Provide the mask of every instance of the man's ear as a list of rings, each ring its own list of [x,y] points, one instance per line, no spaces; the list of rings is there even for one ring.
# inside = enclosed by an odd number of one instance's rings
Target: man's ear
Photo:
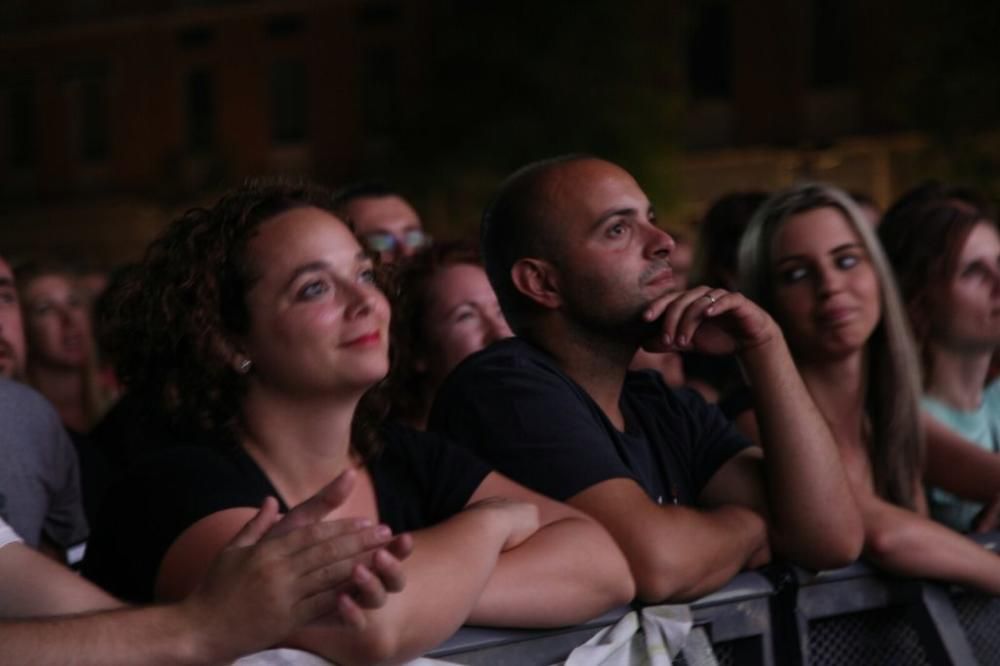
[[[561,298],[557,270],[548,262],[540,259],[524,258],[517,261],[511,268],[511,279],[516,288],[527,297],[545,308],[554,309],[561,305]]]

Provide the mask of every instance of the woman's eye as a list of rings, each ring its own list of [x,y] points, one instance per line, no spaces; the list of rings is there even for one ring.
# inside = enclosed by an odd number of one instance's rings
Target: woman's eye
[[[327,282],[321,280],[317,280],[305,284],[299,291],[299,297],[305,299],[312,299],[320,296],[327,292],[330,288]]]
[[[837,257],[836,262],[837,266],[842,269],[846,269],[851,268],[855,266],[859,263],[859,258],[854,255],[844,255]]]
[[[370,284],[375,284],[376,280],[376,272],[372,269],[365,269],[359,274],[358,279],[359,283]]]
[[[805,278],[808,272],[805,267],[795,267],[783,271],[778,275],[783,283],[789,284],[797,282]]]
[[[963,271],[961,276],[965,277],[983,277],[987,272],[984,266],[978,262],[968,265]]]

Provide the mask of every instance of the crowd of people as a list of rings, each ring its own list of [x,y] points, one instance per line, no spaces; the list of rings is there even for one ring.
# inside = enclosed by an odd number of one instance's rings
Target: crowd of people
[[[7,463],[0,473],[0,642],[0,660],[39,660],[69,653],[84,663],[218,661],[277,645],[302,649],[341,664],[402,662],[434,648],[463,624],[525,628],[573,625],[630,602],[682,602],[713,592],[738,573],[779,559],[816,572],[864,559],[892,573],[952,582],[1000,595],[1000,559],[962,533],[995,530],[1000,520],[1000,388],[995,360],[1000,340],[1000,237],[992,204],[971,190],[931,183],[906,193],[882,216],[870,200],[826,184],[804,183],[776,192],[731,192],[711,206],[689,242],[665,232],[641,186],[622,167],[596,157],[573,154],[527,165],[502,182],[483,213],[479,241],[434,242],[406,198],[381,184],[363,183],[332,192],[315,184],[275,178],[248,180],[208,208],[193,209],[167,227],[136,264],[117,270],[98,298],[70,265],[0,262],[0,437]],[[84,549],[80,575],[65,567]]]

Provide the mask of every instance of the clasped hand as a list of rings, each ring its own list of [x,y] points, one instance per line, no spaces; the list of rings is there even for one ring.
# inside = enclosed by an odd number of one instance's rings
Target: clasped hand
[[[350,470],[280,518],[276,500],[268,497],[259,511],[223,550],[198,587],[184,602],[199,631],[226,645],[229,654],[237,655],[273,644],[300,627],[317,620],[363,630],[367,623],[366,611],[384,605],[389,593],[401,591],[405,583],[401,562],[412,550],[412,538],[406,534],[393,536],[388,529],[363,518],[323,519],[349,497],[357,474]]]
[[[652,302],[642,314],[646,322],[658,322],[654,333],[644,341],[643,348],[650,352],[693,351],[715,355],[738,353],[766,344],[774,337],[776,325],[769,315],[741,294],[720,289],[700,286],[688,290],[668,293]]]

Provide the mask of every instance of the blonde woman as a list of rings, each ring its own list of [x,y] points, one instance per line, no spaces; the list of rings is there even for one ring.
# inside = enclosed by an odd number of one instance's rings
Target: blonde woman
[[[827,185],[803,184],[774,195],[754,216],[739,248],[743,292],[763,305],[782,327],[804,381],[834,435],[865,524],[865,556],[883,568],[903,575],[941,579],[973,586],[1000,595],[1000,557],[928,518],[922,483],[924,427],[921,420],[919,366],[906,319],[888,264],[869,224],[846,193]]]
[[[93,427],[113,401],[115,391],[103,381],[99,373],[87,298],[70,269],[59,265],[38,263],[19,266],[16,271],[28,349],[25,379],[54,405],[64,424],[73,433],[86,433]]]

